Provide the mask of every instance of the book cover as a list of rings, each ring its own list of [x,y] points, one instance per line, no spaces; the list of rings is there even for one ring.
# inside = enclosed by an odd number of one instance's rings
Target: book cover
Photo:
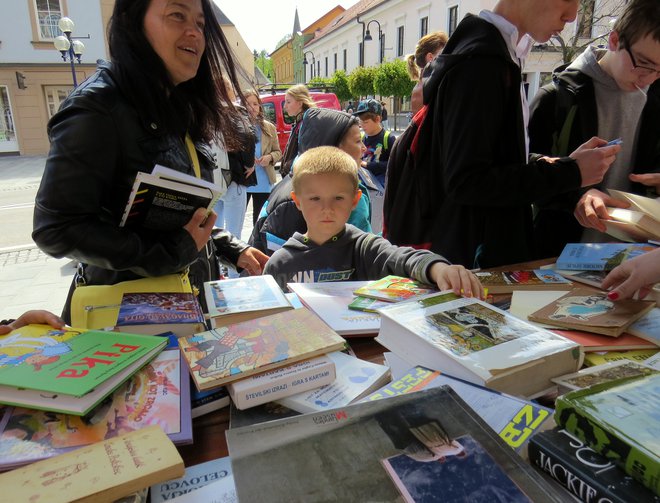
[[[370,282],[366,285],[358,288],[352,293],[357,296],[371,298],[388,302],[398,302],[434,292],[437,292],[437,288],[417,281],[412,279],[393,275],[390,275],[378,280]]]
[[[342,349],[346,342],[310,310],[301,308],[222,327],[188,337],[179,338],[179,344],[184,354],[196,386],[200,390],[213,388],[257,373],[264,372],[333,351]]]
[[[573,283],[551,269],[537,269],[535,270],[501,271],[486,272],[488,271],[479,271],[475,273],[484,287],[491,294],[509,293],[518,290],[541,290],[545,289],[556,290],[569,290],[573,287]]]
[[[660,503],[660,498],[622,471],[611,461],[594,451],[573,435],[559,427],[536,435],[530,441],[528,452],[531,464],[554,479],[579,500],[586,503],[597,502],[625,503],[638,502]]]
[[[558,426],[562,427],[585,443],[591,448],[614,462],[626,472],[656,494],[660,494],[660,423],[657,419],[660,400],[660,374],[656,373],[645,377],[637,377],[598,384],[583,390],[574,391],[558,397],[556,402],[555,419]]]
[[[618,360],[620,361],[609,362],[599,365],[586,368],[574,373],[561,376],[552,379],[559,387],[560,395],[571,391],[583,389],[594,385],[626,378],[650,375],[658,372],[652,368],[642,364],[628,360]]]
[[[354,310],[368,312],[373,313],[377,313],[377,310],[383,307],[385,307],[390,304],[387,302],[371,298],[363,297],[354,297],[354,299],[348,306],[349,309]]]
[[[414,453],[397,454],[382,460],[384,468],[407,503],[430,503],[438,501],[438,496],[442,495],[442,501],[500,501],[526,503],[530,500],[481,444],[469,435],[462,436],[446,441],[442,432],[434,432],[439,438],[431,456]],[[456,480],[460,472],[460,483]]]
[[[652,217],[642,212],[629,209],[608,207],[607,212],[609,218],[602,220],[606,227],[606,233],[624,242],[643,242],[652,239],[660,239],[660,222]]]
[[[239,501],[258,501],[266,493],[270,502],[375,501],[384,503],[400,501],[400,494],[384,469],[381,460],[399,455],[431,461],[461,438],[470,437],[488,453],[494,465],[498,465],[507,476],[506,486],[515,486],[527,497],[526,501],[563,501],[555,488],[510,448],[502,440],[477,414],[448,387],[441,387],[382,400],[358,403],[328,411],[307,414],[227,431],[227,439]],[[454,470],[453,485],[474,488],[474,475],[468,470]],[[484,494],[492,495],[497,489],[490,485]],[[465,501],[478,501],[476,492]],[[304,473],[305,477],[290,477],[297,473]]]
[[[633,299],[628,299],[615,302],[608,299],[606,292],[582,288],[577,288],[528,316],[529,320],[565,328],[582,330],[616,337],[625,331],[628,326],[641,317],[655,306],[655,302]]]
[[[555,423],[552,418],[553,410],[532,402],[482,387],[442,373],[418,366],[409,370],[404,376],[366,397],[364,401],[376,400],[446,385],[452,388],[507,444],[518,452],[522,452],[531,436]]]
[[[270,274],[207,282],[203,285],[208,308],[208,315],[213,318],[217,326],[229,324],[279,312],[292,308],[290,303]]]
[[[556,265],[556,269],[577,270],[592,270],[609,271],[624,261],[657,248],[655,246],[648,244],[610,243],[568,243],[563,250],[557,260]]]
[[[176,479],[169,480],[153,485],[150,490],[151,503],[161,503],[164,501],[170,501],[203,487],[226,478],[232,479],[232,471],[229,457],[223,457],[186,468],[184,476]]]
[[[194,334],[205,330],[204,317],[193,293],[183,293],[167,292],[161,293],[151,292],[149,293],[125,293],[122,298],[116,323],[115,330],[120,332],[139,333],[150,335],[172,332],[178,337]]]
[[[585,353],[593,352],[616,351],[622,351],[648,349],[658,348],[656,344],[630,334],[630,326],[627,331],[616,337],[614,337],[576,330],[570,330],[552,329],[553,332],[577,343],[581,345]]]
[[[57,329],[44,325],[28,325],[0,337],[0,382],[3,392],[0,396],[0,402],[16,405],[24,405],[14,401],[13,391],[32,390],[42,392],[81,397],[128,368],[133,371],[123,379],[131,375],[165,346],[166,340],[143,335],[106,332],[93,330],[85,331],[72,328]]]
[[[195,490],[169,500],[173,503],[238,503],[233,477],[228,476],[206,485],[200,487]]]
[[[48,459],[0,475],[0,485],[3,489],[3,497],[10,501],[46,501],[53,503],[76,501],[111,501],[131,494],[159,481],[181,476],[184,472],[184,463],[176,448],[159,426],[151,426],[100,442]]]
[[[159,425],[172,441],[178,444],[192,443],[192,427],[190,416],[189,378],[179,350],[175,349],[162,352],[88,415],[83,417],[24,408],[8,408],[0,428],[0,469],[7,469],[57,455],[151,425]]]
[[[327,354],[319,357],[304,361],[229,383],[227,389],[234,404],[240,409],[245,409],[265,403],[308,391],[332,383],[335,379],[335,364]]]
[[[388,367],[360,359],[342,352],[335,352],[328,355],[336,369],[336,379],[329,384],[311,390],[286,397],[276,400],[279,404],[301,413],[322,411],[344,406],[359,400],[379,387],[385,385],[390,379],[390,373]]]
[[[375,335],[380,327],[380,317],[379,313],[361,312],[353,310],[348,307],[355,299],[353,291],[359,287],[366,285],[368,281],[346,281],[344,282],[297,283],[287,283],[289,290],[296,294],[302,303],[314,312],[327,324],[340,335],[347,337],[356,336]]]
[[[557,273],[572,281],[589,285],[599,289],[603,281],[609,272],[610,271],[598,271],[588,270],[584,271],[572,270],[556,270]]]
[[[508,313],[477,299],[459,297],[451,292],[441,292],[381,309],[381,329],[376,340],[391,351],[401,356],[404,360],[494,389],[516,395],[531,397],[554,386],[550,378],[578,370],[583,360],[578,344],[512,316]]]
[[[627,332],[654,344],[660,347],[660,307],[655,307],[650,311],[633,323],[627,328]]]
[[[270,402],[248,409],[240,410],[231,403],[229,412],[230,420],[229,428],[238,428],[289,417],[300,415],[300,413],[284,406],[276,402]]]
[[[204,391],[197,390],[193,381],[191,389],[191,415],[193,419],[228,406],[231,400],[225,386]],[[192,377],[189,378],[192,382]]]
[[[210,211],[221,194],[219,186],[214,188],[207,186],[193,185],[179,181],[160,177],[150,173],[138,172],[119,226],[135,227],[139,226],[156,231],[165,231],[175,229],[179,229],[188,223],[195,211],[199,208],[205,208]]]
[[[603,353],[589,353],[585,354],[584,362],[585,366],[591,367],[609,362],[624,360],[628,360],[636,362],[643,362],[648,359],[659,353],[658,349],[648,349],[646,350],[614,351],[610,351]]]

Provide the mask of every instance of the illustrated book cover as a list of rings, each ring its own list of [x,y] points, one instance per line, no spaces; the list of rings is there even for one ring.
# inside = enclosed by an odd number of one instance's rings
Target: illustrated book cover
[[[227,440],[239,501],[258,501],[266,493],[272,503],[297,501],[309,503],[332,501],[353,502],[376,501],[383,503],[400,501],[399,492],[383,467],[382,461],[400,454],[427,465],[442,464],[446,467],[452,466],[451,475],[444,477],[446,485],[460,492],[462,501],[495,501],[498,494],[507,494],[499,501],[562,501],[560,493],[512,449],[449,387],[441,387],[386,399],[359,403],[328,411],[307,414],[227,431]],[[489,468],[480,470],[474,468],[479,461]],[[495,475],[496,471],[505,472],[504,478]],[[305,477],[290,477],[297,473],[304,473]]]
[[[229,457],[223,457],[196,465],[187,467],[184,476],[179,478],[165,481],[151,486],[150,491],[151,503],[161,503],[165,501],[170,501],[203,487],[226,478],[233,479],[232,474],[231,463]]]
[[[8,407],[0,422],[0,469],[8,469],[57,455],[151,425],[159,425],[175,444],[188,444],[192,442],[192,431],[189,388],[190,384],[187,370],[178,349],[163,351],[95,409],[84,417],[16,407]]]
[[[628,326],[648,312],[655,306],[655,302],[635,299],[627,299],[614,302],[608,299],[607,292],[581,288],[577,288],[567,293],[558,299],[528,316],[528,320],[564,328],[582,330],[615,337],[624,332]]]
[[[552,379],[558,385],[560,394],[582,389],[598,384],[634,377],[650,375],[658,372],[656,370],[644,364],[628,360],[619,360],[581,369],[577,372],[554,378]]]
[[[555,424],[552,418],[553,410],[542,406],[534,402],[525,400],[464,381],[442,373],[418,366],[409,370],[404,376],[366,397],[364,401],[377,400],[441,386],[449,386],[511,447],[519,452],[523,452],[531,436]]]
[[[559,396],[556,401],[555,418],[557,424],[584,442],[591,448],[614,462],[627,473],[657,494],[660,494],[660,423],[657,419],[660,401],[660,374],[656,373],[651,375],[607,382]]]
[[[214,281],[204,283],[204,291],[208,309],[208,316],[214,321],[214,328],[255,318],[262,316],[274,314],[285,310],[292,309],[292,305],[284,295],[271,275],[261,275]]]
[[[178,342],[185,357],[197,389],[202,390],[213,388],[255,374],[271,370],[343,348],[345,341],[330,328],[317,316],[306,308],[300,308],[215,329],[188,337],[179,338]]]
[[[517,318],[491,305],[477,299],[460,297],[451,292],[441,292],[380,309],[381,319],[381,329],[376,340],[388,349],[407,361],[503,392],[526,397],[535,396],[554,387],[551,378],[578,370],[582,362],[582,355],[578,344]]]
[[[658,349],[649,349],[645,350],[615,351],[610,351],[602,353],[592,352],[594,353],[586,353],[584,361],[585,366],[591,367],[605,363],[623,360],[628,360],[641,363],[650,358],[655,356],[660,353]]]
[[[234,404],[241,410],[304,392],[332,383],[336,377],[334,361],[327,354],[318,357],[296,363],[267,372],[259,374],[227,384],[227,389]]]
[[[0,337],[0,403],[84,415],[162,350],[167,343],[166,339],[142,335],[97,331],[85,331],[68,328],[57,329],[44,325],[28,325]]]
[[[334,330],[340,335],[345,337],[356,336],[375,335],[380,327],[380,315],[376,313],[355,311],[348,307],[354,300],[353,290],[369,283],[365,281],[341,281],[339,282],[302,283],[288,283],[287,285],[290,291],[296,294],[301,302],[315,313]]]
[[[577,499],[586,503],[599,502],[624,503],[639,502],[660,503],[660,498],[624,472],[611,461],[594,451],[572,434],[560,428],[555,428],[535,435],[530,441],[528,451],[531,464],[554,479]]]
[[[586,270],[609,271],[625,261],[652,250],[658,247],[648,244],[612,243],[567,243],[556,262],[556,269],[564,270]]]
[[[364,286],[355,289],[353,293],[357,296],[371,298],[388,302],[398,302],[434,292],[437,292],[437,288],[417,281],[412,279],[393,275],[390,275],[378,280],[370,282]]]
[[[359,400],[376,389],[390,382],[390,372],[387,366],[369,362],[341,352],[335,352],[327,355],[334,364],[336,369],[336,380],[326,385],[276,400],[279,404],[301,413],[322,411],[344,406]]]
[[[85,502],[112,501],[126,496],[160,481],[182,476],[184,472],[184,463],[176,448],[159,426],[154,425],[100,442],[5,473],[0,475],[0,486],[7,501],[46,501],[53,503],[76,501]]]
[[[566,270],[555,270],[564,277],[572,281],[592,286],[601,290],[601,284],[609,272],[610,271],[588,271]],[[660,302],[660,283],[657,283],[645,298],[645,300],[655,300],[656,302]]]
[[[137,333],[152,335],[160,334],[166,332],[173,332],[178,337],[189,335],[206,330],[204,317],[199,304],[192,293],[184,293],[166,292],[160,293],[153,292],[149,293],[124,293],[116,322],[115,330],[120,332]]]
[[[518,290],[541,290],[545,289],[554,290],[569,290],[573,287],[573,283],[554,271],[549,269],[537,269],[535,270],[501,271],[478,271],[474,273],[479,279],[483,286],[488,289],[488,293],[493,294],[509,293]]]

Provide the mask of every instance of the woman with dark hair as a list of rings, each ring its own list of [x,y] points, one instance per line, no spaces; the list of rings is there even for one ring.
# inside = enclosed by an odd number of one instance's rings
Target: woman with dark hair
[[[219,278],[219,259],[230,265],[246,269],[252,274],[259,274],[267,257],[226,232],[214,228],[215,214],[199,209],[184,227],[167,231],[119,227],[121,218],[137,172],[150,172],[158,164],[211,181],[214,164],[207,142],[219,140],[227,150],[239,150],[241,146],[233,122],[243,120],[229,98],[221,75],[226,72],[235,89],[239,89],[231,51],[217,23],[209,0],[116,0],[109,30],[110,63],[101,64],[95,74],[73,91],[47,125],[51,146],[35,205],[33,238],[42,250],[55,257],[70,257],[83,264],[83,275],[75,278],[63,312],[64,321],[70,322],[70,299],[75,284],[102,285],[146,277],[160,276],[189,269],[190,282],[199,289],[205,281]]]

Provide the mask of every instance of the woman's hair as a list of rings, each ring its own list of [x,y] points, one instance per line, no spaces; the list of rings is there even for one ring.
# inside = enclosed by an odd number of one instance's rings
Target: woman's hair
[[[263,129],[263,124],[265,119],[263,113],[263,104],[258,92],[250,87],[249,89],[245,89],[242,93],[245,98],[243,102],[246,108],[248,108],[247,99],[251,96],[255,97],[259,105],[260,109],[258,114],[257,114],[255,122]]]
[[[303,112],[309,108],[313,108],[317,106],[313,100],[306,85],[302,84],[298,84],[289,88],[285,93],[295,100],[302,103],[303,108]]]
[[[448,35],[442,31],[436,31],[428,34],[421,38],[416,45],[414,54],[411,54],[406,57],[408,68],[408,73],[413,80],[419,80],[420,76],[420,72],[426,65],[426,56],[429,52],[433,54],[442,49],[446,44],[448,40]]]
[[[146,104],[166,130],[171,133],[188,132],[194,140],[210,141],[221,138],[228,149],[239,148],[242,143],[231,124],[231,117],[238,114],[228,94],[222,75],[226,75],[235,89],[240,89],[232,51],[217,22],[209,0],[201,0],[205,21],[204,29],[205,47],[196,76],[176,86],[171,82],[164,63],[151,46],[144,32],[144,20],[146,12],[152,0],[116,0],[108,29],[108,37],[110,53],[114,66],[117,83],[125,96],[133,101],[137,108],[141,108]]]

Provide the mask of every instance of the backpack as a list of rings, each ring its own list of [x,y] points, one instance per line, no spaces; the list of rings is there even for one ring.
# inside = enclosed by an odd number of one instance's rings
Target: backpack
[[[388,149],[389,135],[390,137],[390,130],[385,129],[385,132],[383,142],[383,149],[386,150]],[[361,139],[364,140],[365,135],[364,131],[360,131]]]

